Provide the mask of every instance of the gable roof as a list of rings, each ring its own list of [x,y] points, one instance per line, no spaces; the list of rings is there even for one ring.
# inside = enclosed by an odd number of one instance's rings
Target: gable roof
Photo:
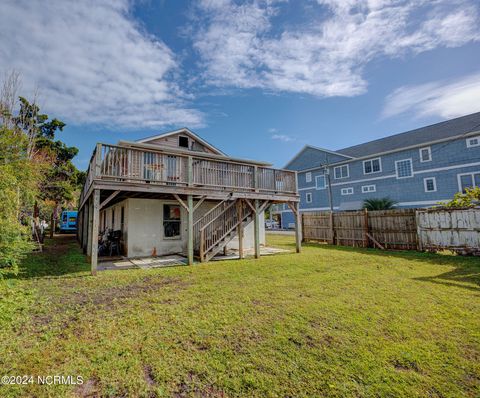
[[[362,157],[380,153],[428,143],[433,141],[451,138],[480,130],[480,112],[475,113],[419,128],[402,133],[341,149],[335,152],[354,157]]]
[[[189,136],[203,145],[207,147],[211,150],[218,155],[227,156],[226,154],[193,132],[185,127],[180,129],[163,133],[156,135],[137,140],[134,142],[143,143],[148,143],[148,142],[156,139],[163,138],[180,133],[182,133]]]
[[[294,163],[298,163],[299,158],[303,155],[305,155],[310,151],[310,159],[304,159],[308,162],[314,161],[318,165],[327,163],[328,154],[329,155],[333,156],[336,161],[345,160],[351,159],[353,157],[326,149],[310,145],[306,145],[283,167],[286,169],[300,169],[303,167],[299,167]]]

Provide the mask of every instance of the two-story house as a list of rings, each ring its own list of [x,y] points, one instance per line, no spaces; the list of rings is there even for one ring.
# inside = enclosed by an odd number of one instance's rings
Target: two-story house
[[[467,187],[480,186],[480,112],[461,117],[361,144],[333,151],[309,145],[305,146],[284,168],[297,171],[301,211],[346,210],[360,209],[365,199],[388,197],[397,202],[397,207],[412,208],[432,206],[452,198],[456,192],[463,191]],[[272,213],[279,216],[283,228],[293,227],[294,218],[292,212],[285,206],[277,205]]]

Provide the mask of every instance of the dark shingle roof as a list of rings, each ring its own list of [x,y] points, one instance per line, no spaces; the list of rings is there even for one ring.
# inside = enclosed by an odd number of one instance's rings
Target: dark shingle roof
[[[448,138],[480,130],[480,112],[471,114],[413,130],[383,138],[357,145],[338,150],[336,152],[355,157],[361,157],[421,144],[429,142]]]

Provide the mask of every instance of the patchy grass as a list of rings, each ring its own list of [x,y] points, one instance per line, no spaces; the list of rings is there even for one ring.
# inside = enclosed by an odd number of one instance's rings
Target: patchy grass
[[[385,252],[308,244],[300,255],[288,254],[264,257],[258,260],[216,262],[197,266],[146,270],[104,271],[94,278],[89,276],[88,267],[75,242],[69,237],[57,237],[44,254],[31,254],[17,277],[13,276],[0,283],[0,373],[8,375],[81,375],[86,382],[81,386],[51,385],[0,386],[0,397],[33,396],[175,396],[223,397],[227,396],[290,397],[294,396],[359,397],[474,397],[480,395],[480,260],[476,258],[406,252]],[[272,235],[269,243],[293,249],[293,237]]]

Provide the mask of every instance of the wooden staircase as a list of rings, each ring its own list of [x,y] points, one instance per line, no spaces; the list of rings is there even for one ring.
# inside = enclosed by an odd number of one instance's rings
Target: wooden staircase
[[[201,262],[208,261],[226,247],[229,242],[238,235],[239,226],[243,230],[254,218],[254,213],[251,207],[241,199],[224,200],[211,209],[198,220],[194,224],[194,248],[195,254],[199,257]]]

